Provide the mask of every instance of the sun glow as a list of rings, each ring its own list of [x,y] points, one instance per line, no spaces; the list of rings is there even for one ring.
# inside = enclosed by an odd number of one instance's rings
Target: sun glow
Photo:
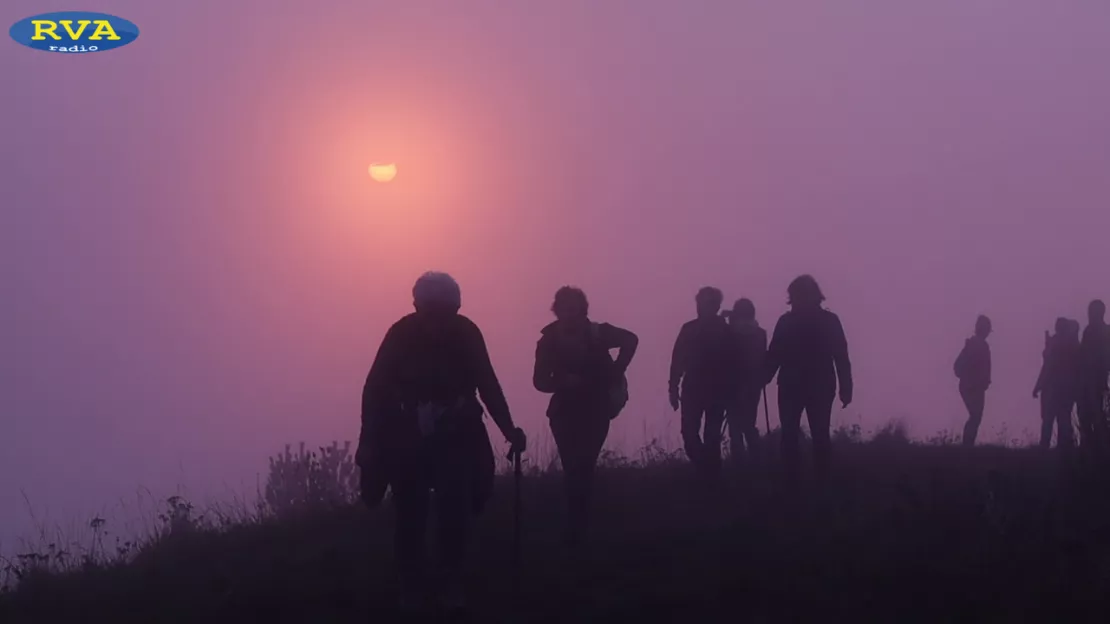
[[[394,179],[397,173],[397,168],[395,163],[372,163],[369,167],[369,173],[372,179],[378,182],[389,182]]]

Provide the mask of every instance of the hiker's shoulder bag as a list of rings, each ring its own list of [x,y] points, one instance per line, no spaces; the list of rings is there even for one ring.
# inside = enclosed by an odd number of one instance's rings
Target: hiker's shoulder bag
[[[608,415],[610,420],[615,419],[625,407],[629,399],[627,376],[623,372],[609,383],[606,394]],[[594,347],[598,352],[598,356],[606,370],[610,370],[616,365],[609,352],[602,341],[602,324],[596,322],[591,324],[591,336]]]

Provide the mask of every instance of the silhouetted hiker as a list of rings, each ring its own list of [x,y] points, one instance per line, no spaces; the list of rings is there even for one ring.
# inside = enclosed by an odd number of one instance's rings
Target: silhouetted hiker
[[[577,546],[585,539],[589,525],[597,460],[609,431],[610,421],[615,418],[628,399],[625,373],[638,347],[638,338],[634,333],[607,323],[593,323],[588,316],[588,301],[583,290],[566,286],[556,292],[552,308],[556,320],[543,328],[537,346],[533,379],[534,387],[540,392],[552,394],[547,411],[551,429],[562,465],[568,516],[567,538],[570,545]],[[610,349],[619,349],[617,360],[612,360]]]
[[[1062,317],[1056,320],[1054,335],[1050,336],[1046,333],[1042,367],[1033,392],[1034,399],[1040,397],[1042,422],[1040,442],[1041,449],[1050,448],[1054,423],[1058,431],[1057,448],[1066,449],[1073,447],[1072,413],[1078,397],[1078,384],[1080,372],[1080,346],[1078,324]]]
[[[992,331],[992,324],[988,317],[981,315],[977,318],[974,336],[967,339],[953,366],[953,370],[959,381],[959,392],[969,414],[969,418],[965,425],[963,435],[963,445],[967,447],[974,446],[985,408],[985,394],[991,383],[991,355],[990,348],[986,340]]]
[[[852,402],[854,388],[846,337],[839,317],[821,306],[825,298],[816,280],[811,275],[801,275],[788,285],[788,302],[792,309],[781,316],[775,327],[767,354],[765,383],[770,383],[778,374],[778,395],[783,457],[789,478],[797,475],[802,412],[806,413],[811,431],[816,466],[819,475],[826,475],[831,459],[830,427],[832,406],[837,394],[838,380],[840,398],[844,408]]]
[[[725,410],[733,387],[731,376],[736,354],[734,347],[735,339],[727,323],[719,314],[723,298],[721,290],[711,287],[704,287],[695,295],[697,318],[684,324],[677,337],[673,348],[669,381],[669,400],[673,410],[681,409],[681,433],[686,453],[691,462],[700,473],[711,477],[719,472],[721,460],[721,441]]]
[[[767,346],[767,333],[756,321],[756,312],[753,302],[742,297],[735,302],[732,310],[727,313],[728,323],[736,338],[737,354],[733,377],[734,391],[730,401],[726,407],[726,419],[729,429],[731,453],[737,460],[743,453],[745,439],[749,456],[758,448],[759,432],[756,426],[761,395],[765,389],[764,375]]]
[[[1078,411],[1081,435],[1080,440],[1082,446],[1101,450],[1105,443],[1106,427],[1106,415],[1104,411],[1104,398],[1107,391],[1107,377],[1110,370],[1110,331],[1105,321],[1106,305],[1100,300],[1094,300],[1088,306],[1088,324],[1083,333],[1081,344],[1081,366]]]
[[[387,331],[365,382],[362,403],[363,430],[357,459],[362,473],[364,502],[372,508],[381,502],[386,485],[391,486],[396,513],[395,545],[403,610],[420,608],[430,579],[425,568],[425,535],[428,522],[431,489],[435,491],[438,557],[444,577],[440,598],[444,607],[455,610],[463,607],[461,583],[471,516],[481,512],[491,492],[494,475],[492,448],[483,420],[483,402],[501,432],[516,450],[523,451],[526,441],[523,431],[514,426],[504,394],[493,369],[481,330],[471,321],[458,313],[461,302],[459,286],[448,274],[429,272],[418,279],[413,289],[415,312],[400,319]]]

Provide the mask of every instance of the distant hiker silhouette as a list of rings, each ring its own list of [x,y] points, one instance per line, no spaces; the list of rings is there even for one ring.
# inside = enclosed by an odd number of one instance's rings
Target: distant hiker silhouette
[[[425,566],[425,539],[432,489],[435,493],[438,557],[443,573],[440,601],[449,611],[464,607],[461,583],[471,516],[481,512],[491,493],[495,469],[492,448],[483,420],[482,402],[514,451],[523,451],[527,442],[523,431],[515,426],[488,354],[483,335],[473,322],[458,313],[462,301],[457,283],[448,274],[429,272],[420,277],[413,288],[415,312],[400,319],[387,331],[365,382],[362,401],[362,431],[357,459],[362,475],[363,501],[372,508],[380,504],[387,486],[391,488],[396,514],[395,544],[403,609],[420,609],[430,582]]]
[[[981,315],[977,318],[974,336],[967,339],[953,366],[954,373],[959,380],[959,392],[970,417],[965,424],[962,443],[966,448],[974,446],[984,413],[985,405],[985,394],[991,383],[991,354],[989,345],[986,340],[992,331],[992,324],[988,317]]]
[[[1107,378],[1110,371],[1110,329],[1105,322],[1106,305],[1100,300],[1094,300],[1088,306],[1088,324],[1083,332],[1080,350],[1081,364],[1078,410],[1080,429],[1080,445],[1101,451],[1106,443],[1107,417],[1105,410],[1105,399],[1107,391]]]
[[[673,348],[669,381],[669,398],[672,409],[677,410],[681,407],[681,433],[687,456],[699,473],[709,476],[718,475],[721,462],[721,441],[725,410],[731,396],[733,363],[736,356],[734,336],[727,323],[719,314],[723,298],[721,290],[711,287],[704,287],[695,295],[697,318],[684,324],[677,337]]]
[[[765,393],[764,372],[768,341],[767,332],[757,323],[755,306],[749,299],[741,298],[736,301],[732,309],[725,314],[736,340],[735,347],[737,351],[732,381],[734,385],[726,410],[725,418],[728,424],[730,439],[730,450],[735,460],[743,456],[746,440],[748,456],[754,455],[758,447],[759,433],[756,425],[761,395]]]
[[[617,416],[628,400],[628,388],[625,374],[638,346],[638,338],[634,333],[607,323],[593,323],[588,316],[588,300],[582,290],[565,285],[556,292],[552,309],[556,320],[543,328],[536,349],[533,384],[538,391],[551,394],[547,414],[562,465],[568,516],[567,538],[570,546],[577,546],[583,542],[589,527],[597,461],[609,431],[610,421]],[[614,362],[610,349],[620,349]]]
[[[1042,367],[1033,391],[1033,396],[1040,399],[1042,421],[1040,447],[1044,449],[1050,448],[1054,424],[1057,429],[1057,447],[1065,450],[1073,446],[1072,414],[1079,396],[1080,360],[1080,345],[1078,323],[1062,317],[1055,322],[1055,334],[1050,336],[1046,330]]]
[[[803,411],[807,415],[813,442],[814,457],[819,476],[827,474],[831,459],[830,431],[832,406],[837,394],[838,380],[841,405],[846,408],[852,401],[854,389],[847,340],[839,317],[821,306],[825,298],[816,280],[811,275],[802,275],[791,282],[787,289],[791,310],[779,317],[768,349],[765,380],[768,384],[778,375],[778,395],[782,442],[782,453],[788,477],[795,478],[798,468],[801,418]]]

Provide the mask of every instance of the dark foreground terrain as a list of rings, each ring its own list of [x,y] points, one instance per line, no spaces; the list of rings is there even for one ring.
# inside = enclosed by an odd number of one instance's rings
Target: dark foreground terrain
[[[794,491],[783,488],[774,465],[753,465],[714,490],[696,487],[684,463],[665,458],[639,466],[613,465],[603,471],[597,544],[590,554],[573,561],[559,543],[561,514],[557,475],[534,473],[524,478],[524,550],[518,590],[513,589],[511,477],[504,477],[492,509],[480,521],[472,596],[481,621],[510,622],[955,622],[1110,622],[1110,496],[1096,471],[1066,469],[1054,453],[983,446],[968,452],[951,445],[915,445],[893,439],[866,443],[839,442],[836,469],[821,488],[809,477]],[[390,515],[351,506],[332,511],[207,531],[177,531],[142,548],[125,563],[86,567],[66,574],[34,573],[0,600],[0,623],[86,622],[391,622]]]

